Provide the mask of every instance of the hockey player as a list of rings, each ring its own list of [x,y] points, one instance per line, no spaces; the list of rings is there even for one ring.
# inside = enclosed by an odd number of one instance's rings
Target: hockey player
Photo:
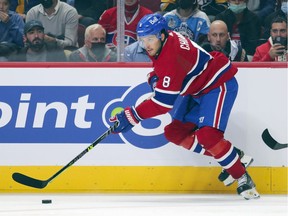
[[[232,107],[238,91],[238,85],[234,76],[237,72],[237,68],[233,66],[227,57],[223,54],[219,52],[214,52],[208,53],[195,43],[179,33],[172,31],[168,31],[166,20],[160,14],[151,14],[142,18],[138,24],[137,29],[137,35],[141,45],[147,52],[153,63],[154,71],[149,74],[148,83],[154,87],[154,96],[144,101],[136,107],[127,107],[121,112],[110,118],[110,122],[119,121],[114,133],[126,132],[142,120],[166,113],[172,109],[175,101],[179,95],[183,96],[181,104],[177,107],[175,115],[172,122],[164,128],[164,134],[169,141],[192,151],[212,156],[221,165],[224,170],[237,180],[238,184],[237,192],[246,199],[252,199],[260,197],[251,178],[240,161],[240,157],[236,149],[229,141],[224,139],[224,133]]]

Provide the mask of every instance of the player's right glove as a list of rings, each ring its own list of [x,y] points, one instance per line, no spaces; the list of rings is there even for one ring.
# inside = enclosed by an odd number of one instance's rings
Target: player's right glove
[[[132,106],[133,107],[128,107],[126,108],[121,112],[117,114],[109,119],[110,122],[118,122],[118,126],[114,129],[113,133],[117,133],[126,132],[128,131],[142,120],[138,115],[134,107]]]
[[[156,85],[158,80],[158,76],[156,75],[154,71],[150,72],[147,76],[147,81],[150,86],[152,91],[154,91]]]

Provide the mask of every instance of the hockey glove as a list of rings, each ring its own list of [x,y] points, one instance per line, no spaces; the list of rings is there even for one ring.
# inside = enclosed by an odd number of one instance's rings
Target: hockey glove
[[[138,115],[134,107],[132,106],[133,107],[128,107],[126,108],[121,112],[117,114],[109,119],[110,122],[117,122],[117,120],[119,124],[118,125],[114,130],[113,132],[116,133],[126,132],[128,131],[138,123],[142,120]]]
[[[152,91],[154,91],[156,85],[158,80],[158,76],[156,75],[154,71],[152,72],[151,72],[148,74],[147,81],[150,86]]]

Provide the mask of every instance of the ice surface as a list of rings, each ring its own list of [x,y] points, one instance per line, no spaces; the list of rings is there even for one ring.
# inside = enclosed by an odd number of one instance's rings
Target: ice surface
[[[72,216],[76,215],[81,216],[131,216],[203,216],[239,216],[288,216],[288,208],[287,195],[262,195],[260,199],[254,200],[244,200],[241,196],[228,194],[211,194],[207,195],[183,194],[95,194],[50,194],[44,193],[38,194],[7,194],[0,194],[0,216],[35,216],[48,216],[52,215],[61,216]],[[52,199],[52,204],[41,204],[44,199]]]

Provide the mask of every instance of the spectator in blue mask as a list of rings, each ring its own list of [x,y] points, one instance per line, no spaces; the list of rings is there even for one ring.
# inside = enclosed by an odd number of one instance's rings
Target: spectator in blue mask
[[[248,59],[250,62],[255,52],[256,47],[259,45],[261,34],[261,22],[258,16],[247,8],[247,4],[248,0],[228,0],[228,8],[224,11],[215,16],[215,20],[221,20],[225,22],[228,28],[231,39],[238,43],[242,46],[242,48],[246,50]]]

